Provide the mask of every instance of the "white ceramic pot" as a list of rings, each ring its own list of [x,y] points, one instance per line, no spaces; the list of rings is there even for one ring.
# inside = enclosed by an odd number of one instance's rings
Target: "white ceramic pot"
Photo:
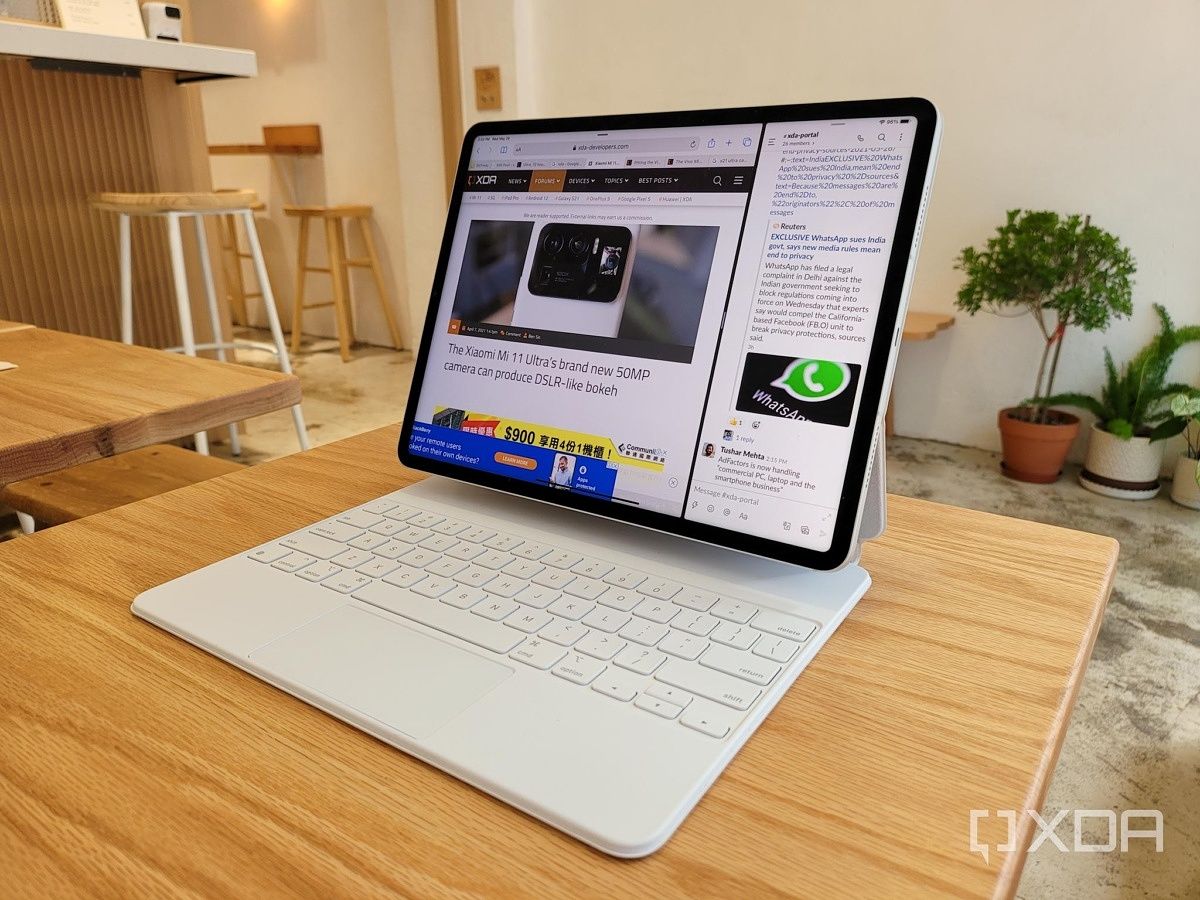
[[[1097,424],[1093,424],[1085,464],[1079,476],[1081,485],[1090,491],[1119,499],[1142,500],[1154,498],[1160,489],[1159,475],[1162,464],[1163,445],[1161,441],[1153,443],[1146,436],[1123,439],[1104,430]]]
[[[1185,455],[1181,455],[1176,463],[1171,493],[1172,500],[1184,506],[1200,510],[1200,486],[1197,482],[1197,475],[1200,468],[1200,460],[1189,458]]]

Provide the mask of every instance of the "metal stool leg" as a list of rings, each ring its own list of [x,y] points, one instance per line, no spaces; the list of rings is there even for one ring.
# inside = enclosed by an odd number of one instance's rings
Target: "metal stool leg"
[[[126,344],[133,344],[132,272],[131,243],[131,221],[129,215],[122,213],[119,217],[119,257],[121,320],[121,341]]]
[[[181,213],[169,212],[166,216],[172,270],[182,344],[186,355],[196,357],[195,341],[191,318],[190,304],[180,225]],[[209,455],[207,432],[200,432],[195,435],[196,449],[200,454]]]
[[[244,210],[238,213],[242,218],[248,241],[256,274],[263,296],[264,306],[273,338],[277,349],[280,368],[285,373],[291,373],[292,369],[279,319],[278,313],[252,211]],[[296,404],[291,409],[298,440],[301,450],[310,449],[302,412],[300,404]]]
[[[222,362],[226,361],[226,350],[220,346],[224,339],[221,330],[221,323],[218,309],[209,253],[206,230],[203,215],[193,215],[193,220],[200,259],[202,276],[213,339],[218,345],[216,349],[217,358]],[[231,452],[235,456],[241,456],[240,440],[236,423],[229,423]]]
[[[34,534],[36,527],[36,523],[33,517],[26,513],[21,512],[17,512],[18,521],[22,531],[25,534]]]

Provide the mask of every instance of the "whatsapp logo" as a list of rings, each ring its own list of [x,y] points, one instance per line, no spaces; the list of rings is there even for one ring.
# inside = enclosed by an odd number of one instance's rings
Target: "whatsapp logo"
[[[829,360],[799,359],[791,362],[781,376],[771,383],[772,387],[780,388],[797,400],[809,402],[827,400],[838,395],[846,389],[852,379],[849,368],[846,364]]]

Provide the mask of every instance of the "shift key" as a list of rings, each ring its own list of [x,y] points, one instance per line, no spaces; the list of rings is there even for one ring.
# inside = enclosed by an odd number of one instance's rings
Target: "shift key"
[[[661,666],[655,674],[655,679],[693,694],[699,695],[738,710],[747,710],[757,699],[762,691],[742,680],[699,667],[692,663],[671,659]]]

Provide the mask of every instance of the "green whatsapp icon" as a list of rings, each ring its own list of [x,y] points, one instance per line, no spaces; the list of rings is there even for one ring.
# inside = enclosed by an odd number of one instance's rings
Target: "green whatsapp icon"
[[[797,400],[809,402],[826,400],[836,396],[846,389],[850,382],[851,376],[849,368],[846,364],[834,361],[814,359],[799,359],[791,362],[780,377],[771,383],[772,387],[780,388]]]

